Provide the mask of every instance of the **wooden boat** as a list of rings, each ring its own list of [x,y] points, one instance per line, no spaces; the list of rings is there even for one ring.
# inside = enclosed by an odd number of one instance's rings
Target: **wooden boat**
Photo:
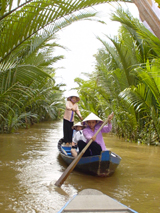
[[[84,189],[79,193],[73,196],[61,209],[58,213],[73,212],[97,212],[103,213],[102,212],[123,213],[139,213],[122,204],[121,203],[105,194],[104,194],[100,191],[93,189]]]
[[[85,173],[97,176],[105,176],[103,177],[111,176],[115,171],[121,160],[121,157],[114,153],[108,150],[101,152],[101,155],[91,156],[86,157],[82,157],[77,164],[75,168]],[[63,141],[63,139],[60,139],[58,143],[58,147],[59,153],[63,160],[69,165],[74,159],[71,154],[71,145],[66,145]]]

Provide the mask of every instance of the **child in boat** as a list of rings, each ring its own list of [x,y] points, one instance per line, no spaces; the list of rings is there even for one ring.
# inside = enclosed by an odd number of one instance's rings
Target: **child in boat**
[[[85,146],[87,142],[88,143],[91,139],[93,140],[91,144],[83,155],[83,157],[96,155],[100,155],[101,151],[107,150],[103,139],[102,133],[107,133],[111,131],[112,127],[111,121],[114,115],[112,112],[108,117],[108,125],[104,126],[101,130],[97,135],[96,137],[94,136],[95,134],[98,130],[102,124],[103,122],[100,118],[93,113],[90,113],[82,122],[88,126],[83,130],[83,133],[85,137],[87,140],[86,142],[82,140],[80,140],[79,139],[78,144],[79,151],[80,153]]]
[[[79,121],[78,123],[73,126],[72,129],[73,129],[77,132],[75,132],[73,137],[72,144],[71,153],[73,157],[77,157],[77,144],[79,140],[81,140],[85,142],[86,142],[86,138],[84,137],[82,129],[83,131],[84,127]]]
[[[78,107],[77,102],[79,102],[80,98],[78,96],[74,95],[73,96],[69,96],[67,99],[65,113],[64,111],[63,124],[63,138],[65,143],[71,143],[72,141],[73,130],[72,127],[74,123],[74,116],[75,112],[76,112],[81,120],[83,120]]]

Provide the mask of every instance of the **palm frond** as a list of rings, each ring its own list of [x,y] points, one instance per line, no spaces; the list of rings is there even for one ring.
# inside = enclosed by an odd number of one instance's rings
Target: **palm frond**
[[[38,0],[34,1],[26,1],[22,4],[19,2],[16,8],[12,10],[12,1],[8,2],[11,4],[8,15],[1,16],[0,24],[1,30],[0,34],[1,38],[1,46],[3,47],[0,52],[1,60],[5,58],[14,50],[33,35],[50,24],[58,21],[63,25],[61,18],[65,19],[69,25],[71,20],[78,20],[78,16],[84,16],[88,13],[85,10],[81,12],[80,10],[85,8],[91,6],[109,1],[102,0],[94,1],[88,0],[82,1],[72,0],[68,1],[62,0],[53,1],[47,0],[44,1]],[[76,12],[76,11],[80,11],[79,14],[78,12],[72,15],[71,19],[69,14]],[[54,30],[58,30],[57,25]],[[52,29],[54,26],[50,26]]]
[[[160,40],[152,33],[142,24],[140,23],[138,19],[133,17],[130,13],[129,11],[125,12],[123,10],[120,6],[119,9],[115,12],[117,13],[113,13],[111,19],[113,21],[117,21],[121,23],[126,29],[130,29],[130,32],[132,36],[135,36],[137,33],[138,37],[141,39],[144,39],[152,50],[152,51],[148,48],[150,55],[153,54],[153,58],[156,55],[160,55],[160,50],[159,48],[160,44]],[[134,33],[133,35],[133,32],[136,32],[136,34]],[[139,47],[141,47],[140,45]],[[136,40],[138,41],[137,39]]]

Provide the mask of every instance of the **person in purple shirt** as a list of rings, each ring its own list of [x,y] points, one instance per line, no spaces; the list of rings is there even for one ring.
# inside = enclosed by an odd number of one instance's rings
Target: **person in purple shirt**
[[[86,126],[87,127],[83,130],[83,134],[87,140],[85,143],[83,140],[78,141],[78,145],[79,151],[80,153],[85,146],[87,142],[88,143],[91,139],[93,140],[91,144],[83,155],[83,157],[95,155],[100,155],[101,151],[107,150],[103,139],[102,133],[107,133],[111,131],[112,127],[111,121],[114,115],[112,112],[108,117],[108,125],[103,127],[99,133],[98,133],[96,137],[94,136],[95,134],[98,130],[102,124],[103,122],[100,118],[93,113],[91,113],[82,121]]]

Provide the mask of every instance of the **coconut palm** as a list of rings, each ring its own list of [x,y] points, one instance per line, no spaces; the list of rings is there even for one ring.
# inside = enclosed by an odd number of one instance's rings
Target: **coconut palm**
[[[143,140],[148,143],[153,143],[157,140],[159,140],[159,95],[159,83],[158,79],[159,74],[156,68],[158,64],[152,63],[153,59],[159,57],[159,42],[156,37],[140,24],[138,20],[133,19],[129,13],[119,8],[111,18],[122,23],[118,37],[114,38],[108,38],[112,41],[112,45],[103,40],[99,39],[103,43],[104,47],[103,49],[99,50],[95,57],[97,62],[96,67],[96,76],[92,80],[92,84],[96,84],[95,91],[94,91],[98,98],[97,102],[102,104],[104,110],[109,109],[114,111],[116,116],[115,123],[117,135],[136,140],[141,139],[143,134]],[[81,88],[91,80],[89,80],[81,85],[79,91],[81,91]],[[145,132],[148,140],[144,136]],[[149,38],[145,35],[151,36]],[[151,73],[150,69],[153,69]],[[144,34],[142,33],[144,29]]]
[[[125,89],[124,91],[119,94],[123,98],[132,105],[134,106],[135,110],[139,113],[141,121],[141,128],[146,130],[146,133],[142,140],[146,139],[147,143],[154,143],[154,142],[159,140],[160,136],[160,97],[160,89],[159,85],[160,81],[159,77],[158,77],[160,73],[159,68],[159,58],[158,61],[153,61],[150,66],[146,66],[146,68],[145,69],[139,68],[140,69],[135,69],[134,72],[136,73],[140,83],[137,87],[133,87]]]
[[[159,66],[160,47],[159,49],[160,41],[152,33],[142,26],[141,27],[137,21],[132,22],[131,19],[122,15],[120,10],[118,14],[113,16],[113,20],[119,20],[127,30],[127,28],[135,31],[143,42],[143,46],[140,50],[140,52],[145,49],[146,54],[144,58],[147,59],[143,63],[139,63],[139,67],[134,67],[133,71],[130,72],[132,77],[135,75],[137,79],[137,85],[133,85],[129,88],[127,88],[122,92],[120,94],[121,97],[125,97],[126,100],[135,108],[141,132],[143,132],[143,127],[148,133],[145,138],[148,143],[152,143],[159,139],[159,131],[160,133],[159,124],[159,81],[157,81],[159,74],[157,70]],[[127,95],[129,99],[126,99]],[[150,134],[150,137],[147,136]],[[154,59],[158,58],[158,60]],[[151,134],[152,131],[152,136]]]
[[[63,58],[59,56],[53,59],[44,59],[42,52],[38,51],[34,58],[38,60],[33,60],[33,52],[38,50],[45,41],[50,38],[50,39],[55,32],[70,23],[81,18],[85,18],[94,15],[86,13],[86,10],[80,10],[90,6],[110,1],[99,0],[95,1],[91,0],[81,1],[74,0],[66,1],[52,1],[48,0],[42,1],[36,0],[30,0],[16,1],[10,0],[6,1],[2,0],[0,15],[0,24],[1,32],[0,30],[1,40],[0,58],[1,64],[1,75],[6,71],[6,76],[12,76],[11,80],[6,77],[7,81],[7,85],[10,85],[7,91],[11,91],[15,83],[19,84],[26,88],[27,93],[27,97],[22,93],[22,98],[18,98],[14,97],[14,106],[16,106],[20,109],[25,108],[21,106],[26,106],[29,117],[29,109],[34,108],[33,105],[38,107],[34,104],[38,102],[37,91],[47,91],[46,82],[52,81],[50,88],[57,88],[53,79],[51,81],[51,76],[54,76],[54,71],[48,66],[58,59]],[[4,78],[3,74],[0,78],[2,78],[2,94],[5,96],[6,92],[4,88]],[[39,81],[37,77],[40,74],[44,75],[44,70],[47,72],[44,79]],[[10,107],[10,101],[8,109],[12,109],[13,113],[17,113],[17,109]],[[48,101],[41,102],[43,109],[46,109],[45,105]],[[17,79],[21,77],[19,73],[22,73],[21,79],[20,83]],[[26,79],[23,78],[23,72],[25,72]],[[43,60],[39,63],[40,58],[45,60]],[[43,32],[47,32],[45,37]],[[36,102],[32,101],[35,97]],[[132,1],[124,1],[128,3]],[[31,75],[33,79],[31,81]],[[35,90],[37,86],[38,90]],[[41,101],[41,96],[39,96],[39,97]],[[12,116],[8,117],[12,119]],[[35,72],[31,71],[35,70]],[[1,118],[3,118],[2,114]]]
[[[12,18],[12,26],[3,26],[3,34],[9,30],[8,34],[9,36],[5,38],[5,46],[2,39],[2,49],[1,58],[1,70],[0,74],[1,90],[1,112],[0,119],[1,123],[0,130],[2,132],[10,132],[20,126],[26,126],[36,120],[42,120],[50,118],[57,119],[61,114],[63,103],[62,92],[60,87],[64,85],[56,85],[54,79],[55,71],[50,65],[63,58],[63,56],[59,56],[53,57],[51,53],[54,47],[61,46],[56,43],[53,35],[59,30],[75,21],[96,15],[93,13],[89,13],[73,15],[68,16],[44,29],[40,31],[33,35],[33,29],[29,36],[30,31],[28,31],[26,36],[25,33],[21,36],[21,30],[18,23],[21,18],[24,19],[27,25],[28,20],[27,16],[22,18],[22,14],[24,15],[24,11],[26,8],[26,14],[30,15],[30,11],[26,7],[29,1],[13,9],[10,6],[8,12],[1,16],[1,24],[6,23],[9,18]],[[16,35],[16,38],[7,41],[11,35]],[[17,38],[19,39],[17,45],[16,42]],[[9,34],[10,30],[13,34]],[[8,53],[6,52],[8,47]],[[41,29],[42,26],[38,28]],[[13,24],[17,23],[17,25]]]
[[[5,1],[7,0],[2,0],[0,7],[1,7],[0,14],[0,24],[1,32],[0,30],[1,44],[0,57],[1,61],[8,57],[13,51],[36,33],[41,31],[43,29],[53,28],[57,21],[59,22],[64,19],[68,19],[69,15],[73,13],[76,18],[77,12],[81,14],[85,15],[86,12],[81,10],[88,7],[101,3],[110,2],[110,0],[87,0],[81,1],[73,0],[65,1],[67,0],[57,1],[53,1],[47,0],[43,1],[37,0],[11,0]],[[123,0],[123,2],[133,2],[130,0]],[[48,25],[52,23],[52,25]]]
[[[10,1],[3,0],[2,5],[0,21],[1,33],[0,31],[1,37],[1,47],[2,47],[0,51],[1,61],[8,57],[9,55],[37,32],[41,33],[42,29],[48,30],[49,28],[53,29],[57,23],[60,25],[60,22],[70,19],[70,15],[71,13],[78,11],[71,16],[75,18],[80,14],[83,14],[84,17],[87,12],[85,11],[80,11],[80,10],[93,5],[106,2],[105,0],[91,1],[90,0],[86,1],[78,1],[72,0],[68,1],[64,0],[60,1],[52,1],[48,0],[42,1],[38,0],[34,1],[33,0],[21,1],[14,1],[10,0]]]

